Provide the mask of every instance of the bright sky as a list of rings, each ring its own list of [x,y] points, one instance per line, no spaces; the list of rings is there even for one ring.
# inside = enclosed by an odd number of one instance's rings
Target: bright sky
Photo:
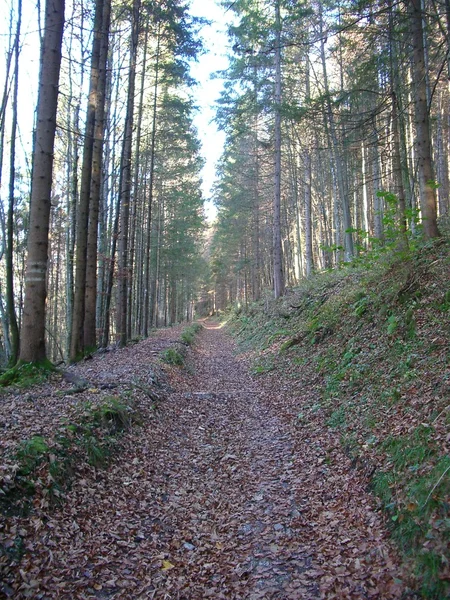
[[[222,153],[225,138],[224,132],[218,131],[213,121],[215,114],[214,103],[218,98],[224,82],[220,79],[212,79],[211,75],[217,71],[226,69],[228,65],[226,54],[227,37],[226,32],[226,19],[231,17],[215,0],[191,0],[191,14],[208,19],[213,23],[202,28],[201,34],[204,39],[206,53],[200,57],[198,62],[192,64],[191,74],[199,83],[194,92],[199,111],[194,120],[203,147],[202,154],[207,162],[202,173],[204,198],[208,199],[211,195],[210,191],[215,178],[215,166]],[[208,218],[214,218],[215,210],[210,201],[206,207]]]

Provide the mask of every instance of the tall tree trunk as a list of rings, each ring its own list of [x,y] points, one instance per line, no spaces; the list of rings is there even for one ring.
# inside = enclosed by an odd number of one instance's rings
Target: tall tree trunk
[[[10,158],[9,197],[7,220],[7,241],[6,264],[6,307],[10,331],[10,348],[11,354],[9,358],[9,364],[12,366],[16,364],[19,354],[19,330],[17,320],[14,297],[14,263],[13,259],[14,253],[13,243],[14,231],[15,184],[16,178],[15,162],[17,123],[18,101],[19,67],[20,41],[22,13],[22,0],[18,0],[18,6],[17,25],[14,46],[14,77],[12,103],[12,114],[11,135]]]
[[[408,9],[410,20],[410,32],[413,49],[412,57],[413,61],[414,95],[416,138],[416,147],[421,209],[425,236],[429,239],[440,236],[437,224],[437,211],[436,188],[432,163],[431,140],[431,131],[427,97],[425,58],[425,52],[423,40],[423,26],[421,4],[421,0],[408,0]]]
[[[14,53],[14,41],[12,29],[13,11],[11,7],[10,18],[10,25],[9,46],[6,52],[6,65],[4,73],[5,80],[0,108],[0,187],[2,184],[4,147],[4,142],[6,127],[6,111],[9,99],[10,89],[10,83],[9,79],[12,61]],[[0,202],[0,222],[2,237],[3,241],[7,239],[6,230],[6,225],[3,210],[3,206]],[[0,260],[2,257],[4,249],[0,244]]]
[[[382,187],[380,170],[379,149],[379,138],[377,126],[376,117],[373,117],[373,129],[371,150],[373,182],[373,219],[374,237],[381,242],[383,241],[383,209],[382,200],[378,194]]]
[[[53,155],[55,134],[59,79],[61,59],[61,49],[64,21],[64,0],[46,0],[45,21],[40,63],[41,67],[37,107],[37,122],[33,156],[33,164],[30,215],[30,227],[27,246],[28,254],[25,281],[25,296],[20,348],[20,360],[27,362],[38,362],[46,359],[45,339],[45,310],[49,231],[50,202],[52,182]]]
[[[117,336],[119,346],[125,346],[127,341],[128,305],[128,294],[129,276],[128,272],[129,260],[129,226],[131,191],[131,173],[134,101],[139,29],[139,20],[140,0],[134,0],[133,7],[132,27],[128,85],[124,137],[121,160],[120,194],[121,198],[120,230],[118,264],[119,271],[118,276]]]
[[[333,113],[331,101],[325,52],[325,38],[323,28],[322,6],[320,3],[320,35],[321,39],[320,46],[321,58],[326,101],[326,112],[332,151],[336,173],[335,173],[338,194],[341,204],[344,230],[345,250],[345,256],[346,260],[350,260],[354,255],[354,248],[351,217],[350,206],[344,172],[336,130],[335,118]]]
[[[130,262],[128,271],[130,279],[134,280],[135,259],[135,249],[137,233],[138,209],[137,201],[139,196],[139,189],[142,189],[141,199],[142,205],[142,211],[140,217],[145,209],[146,190],[145,179],[146,172],[141,163],[141,152],[142,142],[141,138],[143,114],[144,110],[144,95],[146,78],[149,26],[150,17],[147,14],[143,47],[142,69],[140,79],[140,85],[135,142],[134,170],[133,183],[134,210],[133,212],[132,239],[130,251]],[[141,299],[139,295],[130,293],[128,300],[128,318],[127,333],[128,337],[132,335],[132,310],[134,304],[139,314],[140,308]],[[156,59],[157,65],[159,60],[159,30],[158,28]],[[140,333],[137,320],[135,320],[135,329]],[[133,303],[133,296],[137,296],[136,297]],[[134,290],[138,291],[136,285]],[[142,172],[142,179],[139,177]]]
[[[76,269],[71,343],[70,348],[70,360],[74,362],[84,349],[84,332],[87,246],[92,167],[93,146],[94,142],[95,115],[97,102],[99,79],[99,63],[103,9],[103,0],[97,0],[94,21],[94,31],[90,75],[90,85],[86,118],[80,191],[80,196],[77,213],[76,251],[75,262]]]
[[[280,0],[276,0],[275,7],[275,91],[274,100],[275,120],[274,137],[275,135],[274,162],[274,192],[273,215],[273,262],[274,296],[277,298],[284,294],[284,285],[283,256],[281,238],[281,148],[281,29]]]
[[[105,111],[107,76],[107,69],[111,7],[111,0],[102,0],[103,8],[101,23],[101,29],[99,33],[101,38],[99,55],[97,96],[92,157],[89,219],[88,228],[86,270],[85,307],[84,330],[84,348],[94,348],[97,344],[96,330],[97,326],[96,320],[97,288],[97,256],[100,197],[102,186],[103,147],[105,124]]]
[[[405,194],[403,182],[400,149],[400,137],[399,120],[397,106],[397,98],[394,90],[392,93],[392,124],[393,146],[393,171],[395,175],[394,193],[396,194],[398,201],[398,214],[400,229],[400,234],[404,245],[408,246],[408,241],[406,235],[407,226],[406,213],[406,207]]]
[[[308,143],[303,151],[304,157],[305,183],[304,194],[305,209],[304,218],[305,244],[305,260],[306,276],[309,277],[312,273],[314,268],[313,261],[312,228],[312,211],[311,194],[312,176],[311,155]],[[309,56],[306,57],[305,90],[305,100],[308,104],[310,100],[310,69]]]
[[[145,254],[144,275],[144,306],[143,333],[144,337],[148,337],[150,321],[150,297],[151,279],[150,266],[151,244],[152,211],[154,188],[155,155],[156,149],[157,102],[158,95],[159,77],[160,47],[160,25],[158,22],[157,43],[155,62],[155,77],[153,93],[152,124],[150,151],[150,159],[148,202],[146,233],[146,240],[147,250]]]

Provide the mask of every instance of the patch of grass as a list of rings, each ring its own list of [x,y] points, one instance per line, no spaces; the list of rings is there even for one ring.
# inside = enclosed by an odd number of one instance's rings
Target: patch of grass
[[[388,458],[392,467],[390,471],[376,473],[372,480],[372,490],[379,497],[390,517],[390,526],[393,538],[404,553],[414,559],[416,576],[420,582],[421,597],[436,600],[446,597],[448,583],[439,576],[446,564],[447,547],[450,540],[450,506],[448,500],[450,496],[450,456],[445,456],[435,459],[437,448],[432,442],[433,429],[429,427],[419,426],[410,435],[386,439],[381,446],[388,454]],[[429,466],[434,457],[435,463],[433,467]],[[401,489],[401,494],[393,492]]]
[[[434,431],[432,427],[420,425],[410,434],[401,436],[390,436],[385,439],[381,446],[382,451],[387,452],[389,459],[395,470],[401,470],[419,465],[426,459],[435,454],[436,448],[430,439]]]

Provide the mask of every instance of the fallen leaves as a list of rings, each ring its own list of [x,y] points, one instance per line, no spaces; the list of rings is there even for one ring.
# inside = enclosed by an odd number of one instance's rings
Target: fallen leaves
[[[17,598],[130,599],[250,599],[381,598],[386,600],[399,597],[403,585],[393,582],[399,566],[371,500],[332,434],[293,426],[297,399],[290,397],[289,387],[272,378],[270,385],[250,378],[244,357],[235,358],[233,343],[219,330],[205,332],[192,354],[195,375],[168,366],[167,371],[174,391],[155,414],[149,408],[147,420],[124,437],[120,453],[105,471],[85,466],[58,508],[37,506],[29,517],[16,517],[8,524],[9,549],[22,540],[20,567],[12,554],[5,562],[7,575],[3,591]],[[107,354],[78,368],[89,381],[144,378],[144,373],[151,373],[152,338],[123,352]],[[55,414],[62,400],[49,389],[46,410]],[[150,399],[138,389],[133,389],[144,415]],[[43,421],[34,429],[45,434],[52,421],[42,409]],[[159,332],[154,344],[161,348],[167,332]],[[30,415],[29,406],[18,419],[22,425]],[[33,418],[39,421],[34,407]]]

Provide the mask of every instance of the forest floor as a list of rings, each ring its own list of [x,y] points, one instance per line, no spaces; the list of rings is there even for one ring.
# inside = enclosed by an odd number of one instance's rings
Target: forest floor
[[[0,530],[3,553],[0,564],[3,580],[0,596],[11,598],[113,599],[309,599],[399,599],[407,588],[398,559],[363,472],[355,469],[341,447],[338,433],[327,427],[298,427],[298,413],[303,394],[278,372],[263,379],[251,373],[252,353],[238,354],[234,341],[219,325],[208,321],[189,351],[185,367],[165,366],[164,383],[155,385],[159,353],[179,339],[181,328],[161,330],[134,346],[99,355],[74,367],[73,372],[91,383],[82,393],[70,393],[70,384],[57,379],[26,391],[4,391],[0,402],[3,484],[17,468],[10,460],[19,437],[48,439],[72,419],[84,402],[101,403],[105,394],[123,394],[126,388],[142,420],[127,429],[106,468],[85,464],[77,469],[67,490],[61,491],[59,503],[51,499],[44,483],[53,479],[47,465],[40,464],[42,489],[35,484],[32,510],[6,516]],[[149,392],[150,387],[164,399],[156,402]]]

